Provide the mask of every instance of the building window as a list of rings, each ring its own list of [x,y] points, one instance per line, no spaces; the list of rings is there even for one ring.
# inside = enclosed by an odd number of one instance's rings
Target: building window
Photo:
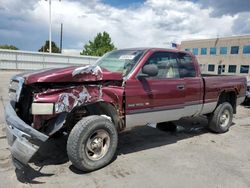
[[[198,48],[193,48],[193,53],[194,55],[198,55]]]
[[[227,54],[227,47],[220,47],[220,54]]]
[[[241,65],[240,69],[240,73],[244,73],[248,74],[249,72],[249,65]]]
[[[185,51],[190,51],[190,49],[188,48],[186,48]]]
[[[214,47],[210,48],[210,55],[216,55],[216,49],[217,48]]]
[[[243,54],[249,54],[250,52],[250,45],[245,45],[247,46],[243,46]]]
[[[215,68],[215,65],[209,64],[208,67],[208,71],[213,72],[214,72]]]
[[[228,73],[236,73],[237,65],[229,65],[228,69]]]
[[[238,54],[239,50],[239,46],[232,46],[231,49],[231,54]]]
[[[207,48],[201,48],[201,55],[206,55],[207,53]]]

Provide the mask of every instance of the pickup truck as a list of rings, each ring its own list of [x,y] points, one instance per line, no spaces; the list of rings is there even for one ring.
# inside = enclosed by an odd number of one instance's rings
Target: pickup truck
[[[233,116],[236,112],[236,106],[244,101],[246,92],[247,83],[245,77],[237,76],[217,76],[201,75],[196,58],[191,53],[177,50],[156,48],[134,48],[116,50],[108,53],[98,60],[95,64],[78,67],[74,66],[63,68],[48,69],[16,75],[11,79],[9,89],[10,102],[6,105],[5,114],[7,125],[7,137],[14,164],[18,169],[27,164],[32,157],[46,140],[61,132],[68,135],[67,146],[68,157],[75,167],[83,171],[92,171],[100,168],[110,163],[116,152],[118,140],[118,133],[130,127],[152,123],[158,123],[174,121],[184,117],[190,117],[205,115],[208,119],[208,128],[215,133],[223,133],[229,130]]]

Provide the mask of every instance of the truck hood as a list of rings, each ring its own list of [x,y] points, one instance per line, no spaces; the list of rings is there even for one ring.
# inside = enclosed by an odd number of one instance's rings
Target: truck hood
[[[83,67],[77,66],[73,66],[64,68],[60,68],[46,69],[36,71],[17,75],[17,76],[21,76],[25,79],[25,83],[28,84],[38,83],[45,82],[57,82],[55,83],[62,82],[90,82],[104,80],[122,80],[123,78],[122,73],[116,72],[111,72],[105,69],[100,68],[99,66],[93,65],[88,65]]]

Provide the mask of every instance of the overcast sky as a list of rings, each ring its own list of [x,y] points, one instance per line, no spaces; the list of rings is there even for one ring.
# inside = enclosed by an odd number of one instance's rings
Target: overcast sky
[[[66,0],[52,0],[52,9],[53,33],[52,38],[59,46],[60,30],[60,23],[64,23],[63,46],[64,49],[83,49],[83,45],[93,38],[99,32],[107,31],[110,35],[116,47],[120,48],[131,47],[143,47],[147,46],[158,47],[169,47],[169,43],[173,41],[178,42],[185,40],[197,38],[213,38],[217,36],[225,36],[245,34],[250,34],[250,0],[150,0]],[[37,51],[48,38],[48,1],[42,0],[0,0],[0,44],[11,44],[16,46],[22,50],[28,50]]]

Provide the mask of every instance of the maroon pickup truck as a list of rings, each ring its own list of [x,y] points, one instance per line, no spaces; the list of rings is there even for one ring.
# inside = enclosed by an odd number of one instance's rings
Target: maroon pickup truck
[[[19,167],[28,163],[31,158],[43,143],[52,136],[61,132],[68,134],[67,151],[69,159],[76,168],[85,171],[92,171],[107,165],[115,155],[118,141],[118,133],[128,127],[134,126],[173,121],[185,117],[204,115],[208,117],[208,126],[211,131],[218,133],[224,133],[228,130],[232,122],[233,115],[236,111],[236,106],[244,101],[246,92],[246,78],[238,76],[202,76],[196,59],[193,55],[187,52],[166,49],[148,48],[135,48],[118,50],[108,53],[98,60],[96,64],[80,67],[73,67],[50,69],[16,75],[11,79],[9,91],[10,103],[6,106],[5,113],[7,125],[7,135],[14,164]]]

